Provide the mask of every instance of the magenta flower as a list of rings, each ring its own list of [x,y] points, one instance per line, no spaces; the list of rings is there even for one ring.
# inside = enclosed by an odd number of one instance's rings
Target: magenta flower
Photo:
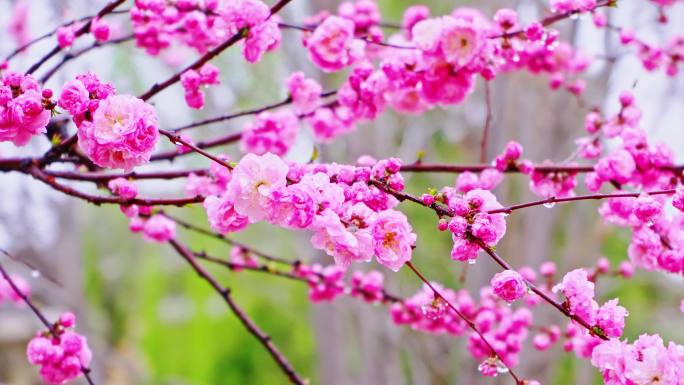
[[[523,297],[527,292],[527,285],[524,279],[517,271],[511,270],[505,270],[494,275],[490,283],[496,295],[507,302],[513,302]]]
[[[355,63],[363,56],[365,45],[363,41],[354,38],[354,33],[355,27],[354,22],[344,18],[336,16],[330,16],[323,21],[306,40],[305,43],[309,51],[309,56],[313,63],[324,71],[329,72],[337,71]]]

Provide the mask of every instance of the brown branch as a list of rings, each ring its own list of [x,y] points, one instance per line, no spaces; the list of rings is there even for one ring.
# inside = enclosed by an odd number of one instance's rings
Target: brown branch
[[[432,290],[435,297],[440,299],[446,303],[448,307],[456,313],[458,317],[462,319],[467,324],[470,329],[474,331],[491,351],[493,355],[497,357],[500,362],[508,369],[508,372],[515,381],[517,385],[523,385],[524,383],[504,361],[501,356],[477,327],[474,322],[467,317],[439,292],[417,269],[411,261],[407,261],[406,264],[419,278],[424,283]]]
[[[546,204],[561,203],[588,200],[597,200],[613,198],[638,198],[641,194],[654,195],[670,195],[675,193],[676,189],[670,189],[666,190],[660,190],[647,192],[600,194],[592,194],[560,198],[552,197],[540,200],[505,207],[488,211],[489,214],[505,213],[508,214],[513,211],[525,208]]]
[[[485,93],[486,113],[485,120],[482,137],[480,145],[480,162],[483,163],[487,160],[487,146],[489,133],[491,125],[493,119],[490,82],[485,80]]]
[[[113,179],[120,178],[135,180],[141,180],[162,179],[167,180],[187,177],[191,174],[200,175],[206,175],[207,169],[196,169],[173,171],[145,172],[134,172],[116,174],[97,172],[54,171],[49,170],[43,171],[47,176],[56,178],[79,181],[83,181],[100,183],[107,182]]]
[[[145,206],[156,206],[160,205],[169,206],[184,206],[190,204],[199,203],[203,202],[204,197],[183,198],[161,198],[157,199],[141,198],[124,199],[119,197],[109,196],[101,196],[84,193],[68,186],[57,182],[37,166],[32,166],[28,172],[32,176],[36,179],[46,184],[56,190],[63,193],[86,201],[95,205],[108,204],[130,205],[135,204]]]
[[[567,317],[575,321],[588,330],[592,334],[604,340],[609,339],[604,335],[599,333],[595,333],[594,327],[590,325],[583,319],[573,314],[560,303],[554,300],[543,291],[537,287],[531,282],[525,279],[526,282],[531,291],[532,291]],[[482,242],[482,240],[475,238],[475,241],[481,249],[487,253],[499,266],[506,270],[516,270],[489,247]]]
[[[282,353],[278,349],[272,341],[271,337],[262,331],[233,299],[231,294],[231,290],[222,286],[213,276],[198,263],[195,256],[183,245],[174,239],[168,242],[191,266],[200,277],[209,283],[212,287],[224,300],[243,325],[264,347],[272,357],[291,383],[299,385],[305,385],[309,382],[303,379],[297,374],[292,366]]]

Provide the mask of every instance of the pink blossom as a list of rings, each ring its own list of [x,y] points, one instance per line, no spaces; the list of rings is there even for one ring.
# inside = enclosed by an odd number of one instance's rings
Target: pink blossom
[[[298,118],[289,110],[283,110],[275,112],[263,112],[257,116],[255,120],[244,127],[242,136],[241,147],[242,151],[261,155],[269,152],[280,156],[285,155],[296,139],[298,128]]]
[[[158,136],[157,117],[152,106],[137,98],[129,95],[112,95],[101,101],[98,108],[94,113],[92,122],[84,121],[78,128],[79,144],[93,162],[102,167],[119,168],[129,171],[136,166],[147,163],[155,147]]]
[[[577,269],[567,273],[563,278],[562,282],[552,288],[554,292],[561,291],[567,299],[569,305],[570,313],[579,317],[590,324],[594,323],[598,306],[594,299],[594,283],[590,282],[588,278],[588,273],[583,269]]]
[[[380,22],[381,16],[379,8],[374,0],[357,0],[353,1],[345,1],[338,6],[338,15],[354,22],[356,33],[363,33],[368,31],[371,27],[375,26]]]
[[[365,274],[359,271],[353,272],[351,283],[351,295],[362,298],[365,301],[371,303],[381,301],[384,297],[384,285],[383,287],[384,276],[378,271],[373,270]]]
[[[240,33],[246,33],[244,45],[243,54],[246,60],[252,63],[258,62],[264,53],[276,49],[280,43],[281,35],[275,16],[271,17],[269,8],[266,4],[259,0],[235,0],[233,1],[223,2],[219,12],[221,19],[220,27],[226,29],[231,36]]]
[[[451,254],[452,259],[462,261],[474,261],[481,249],[478,243],[474,241],[473,236],[488,246],[495,246],[506,232],[506,222],[502,213],[488,215],[487,211],[502,208],[493,194],[489,191],[477,188],[470,191],[463,196],[447,194],[449,208],[454,210],[455,215],[449,224],[449,229],[452,233],[454,244]]]
[[[414,44],[422,51],[426,54],[441,57],[449,63],[459,66],[464,66],[468,64],[480,53],[483,46],[483,37],[479,28],[473,23],[463,18],[457,18],[450,16],[445,16],[434,19],[427,19],[418,23],[413,27],[412,34]]]
[[[324,108],[319,108],[314,111],[312,116],[307,119],[307,121],[311,127],[315,138],[321,142],[329,142],[331,141],[340,135],[354,130],[354,126],[349,124],[343,120],[339,118],[336,112],[338,109]]]
[[[95,17],[91,22],[90,30],[97,42],[105,42],[109,40],[110,34],[110,29],[109,25],[105,21],[100,18]]]
[[[190,70],[185,72],[181,77],[181,82],[184,88],[186,101],[191,108],[200,109],[204,106],[204,92],[199,88],[219,84],[220,82],[219,76],[220,72],[218,68],[211,64],[207,63],[197,70]]]
[[[551,9],[557,13],[577,11],[587,12],[593,10],[597,4],[596,0],[551,0]]]
[[[490,283],[494,291],[494,293],[502,299],[508,302],[513,302],[524,296],[527,292],[527,285],[524,278],[516,271],[512,270],[505,270],[494,275]]]
[[[25,75],[10,71],[5,71],[0,80],[0,142],[11,141],[17,146],[25,146],[33,136],[44,133],[52,112],[45,108],[44,102],[50,102],[43,97],[41,88],[36,79],[29,75]]]
[[[305,77],[304,73],[300,72],[295,72],[290,75],[286,81],[286,86],[292,99],[295,110],[298,114],[307,114],[312,112],[318,107],[321,97],[322,88],[320,84],[313,79]]]
[[[114,194],[124,199],[131,199],[135,198],[138,194],[138,190],[135,184],[128,180],[124,178],[116,178],[109,181],[107,186],[112,192]]]
[[[611,338],[621,337],[624,326],[624,319],[628,314],[627,310],[623,307],[618,305],[618,299],[614,299],[607,302],[600,307],[596,315],[596,324],[603,332],[607,336]]]
[[[213,230],[221,234],[239,231],[245,228],[249,223],[248,218],[237,213],[234,207],[233,202],[227,194],[224,194],[220,196],[209,196],[204,200],[203,205],[206,211],[209,222]]]
[[[650,223],[655,221],[661,215],[662,211],[662,205],[657,201],[653,197],[646,194],[641,194],[636,200],[633,213],[642,223]]]
[[[155,214],[145,221],[142,231],[144,239],[150,242],[164,243],[174,238],[176,231],[176,223],[172,220],[161,214]]]
[[[81,80],[76,79],[66,83],[63,87],[58,101],[58,105],[73,115],[77,115],[83,113],[88,110],[90,99],[90,94]]]
[[[76,37],[76,30],[80,27],[75,24],[70,25],[61,27],[57,29],[56,34],[57,40],[59,47],[63,49],[68,47],[72,45]]]
[[[410,261],[413,248],[417,237],[407,220],[406,216],[401,212],[393,210],[387,210],[378,214],[372,228],[373,244],[377,261],[392,270],[397,271],[405,264],[403,263]]]
[[[330,16],[317,26],[313,33],[305,39],[305,44],[309,51],[309,56],[313,63],[324,71],[329,72],[337,71],[353,64],[363,56],[365,43],[363,41],[354,38],[354,31],[355,27],[354,22],[344,18],[336,16]]]
[[[295,269],[294,274],[303,278],[306,278],[310,288],[309,299],[314,302],[330,301],[344,293],[345,288],[343,280],[346,272],[344,267],[336,265],[331,265],[324,267],[318,264],[310,266],[300,265]]]
[[[69,329],[75,326],[75,318],[72,314],[62,316],[55,327],[56,335],[50,335],[50,332],[39,333],[27,344],[27,359],[33,365],[40,366],[40,374],[45,383],[58,385],[63,384],[80,376],[83,370],[88,368],[92,358],[92,354],[88,346],[86,338]]]
[[[600,159],[595,168],[596,173],[605,181],[614,181],[621,184],[628,182],[636,168],[636,165],[634,159],[630,153],[623,149],[619,149],[612,152],[605,157]]]
[[[318,203],[315,198],[318,196],[318,191],[316,191],[314,186],[303,182],[271,190],[270,198],[269,221],[287,228],[306,228],[311,225],[318,208]]]
[[[359,229],[352,232],[343,224],[339,216],[329,209],[327,209],[315,217],[312,227],[314,234],[311,239],[312,245],[316,248],[324,251],[335,259],[336,264],[346,267],[352,262],[356,261],[363,262],[371,261],[373,251],[373,242],[371,234],[368,229]]]
[[[403,15],[402,20],[402,30],[406,31],[408,39],[412,39],[412,32],[413,26],[419,22],[428,18],[430,14],[430,8],[424,5],[413,5],[406,8]]]
[[[236,213],[248,218],[251,223],[259,221],[267,217],[267,214],[271,191],[285,186],[288,167],[279,157],[271,153],[267,153],[263,155],[246,154],[233,170],[232,177],[227,189],[228,196],[232,199]]]

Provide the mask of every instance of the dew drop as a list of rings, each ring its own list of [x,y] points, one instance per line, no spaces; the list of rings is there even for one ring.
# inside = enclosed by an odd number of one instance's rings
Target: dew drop
[[[547,208],[552,208],[554,207],[556,203],[554,202],[547,202],[542,204],[544,205],[543,206]]]
[[[31,272],[31,276],[34,278],[38,278],[42,275],[41,274],[38,270],[32,270]]]

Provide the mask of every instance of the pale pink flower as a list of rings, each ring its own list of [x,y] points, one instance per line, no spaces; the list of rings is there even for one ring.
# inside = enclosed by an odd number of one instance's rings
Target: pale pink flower
[[[209,222],[213,230],[221,234],[239,231],[245,228],[249,223],[248,218],[237,213],[234,208],[233,202],[227,194],[224,194],[220,196],[209,196],[204,200],[203,205],[206,211]]]
[[[138,189],[134,183],[124,178],[116,178],[109,181],[107,186],[112,192],[114,194],[124,199],[131,199],[135,198],[138,194]]]
[[[417,236],[413,231],[405,215],[399,211],[391,210],[386,210],[378,214],[372,228],[373,244],[377,261],[383,265],[394,271],[398,271],[406,262],[410,261],[413,249]]]
[[[172,220],[161,214],[156,214],[147,219],[144,224],[142,230],[144,239],[150,242],[164,243],[174,238],[176,231],[176,223]]]
[[[267,217],[269,199],[271,191],[285,186],[288,167],[279,157],[271,153],[267,153],[263,155],[248,154],[243,157],[233,171],[231,180],[228,186],[228,193],[234,203],[234,209],[240,215],[248,217],[250,222],[257,222]]]
[[[112,95],[101,101],[93,116],[93,122],[85,121],[78,127],[79,144],[93,162],[102,167],[119,168],[129,171],[136,166],[147,163],[155,147],[158,136],[157,117],[153,107],[141,100],[131,95]]]
[[[567,299],[569,304],[570,313],[579,317],[590,324],[594,323],[598,306],[594,299],[594,283],[589,280],[587,271],[583,269],[577,269],[567,273],[563,278],[562,282],[553,287],[553,292],[561,291]]]

